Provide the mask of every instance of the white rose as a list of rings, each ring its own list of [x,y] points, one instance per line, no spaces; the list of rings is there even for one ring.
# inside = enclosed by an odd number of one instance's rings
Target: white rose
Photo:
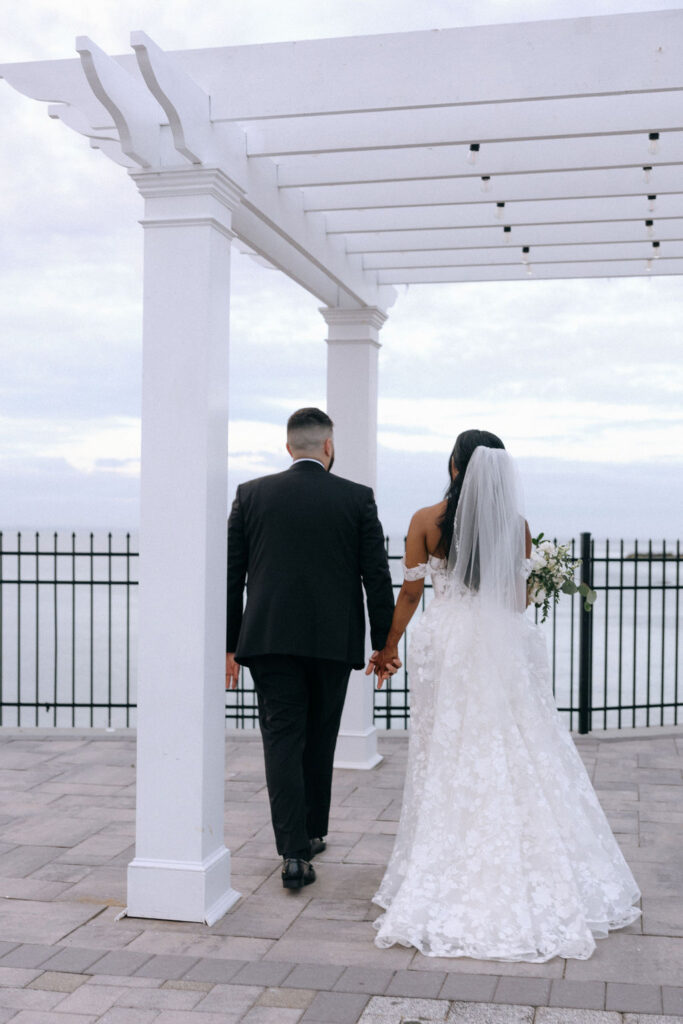
[[[554,554],[556,550],[555,546],[552,542],[548,541],[544,541],[539,545],[539,549],[545,552]]]

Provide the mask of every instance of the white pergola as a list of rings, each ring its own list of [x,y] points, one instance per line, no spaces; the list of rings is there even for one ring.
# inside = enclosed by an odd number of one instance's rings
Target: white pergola
[[[164,52],[142,32],[131,33],[132,54],[109,56],[86,36],[76,40],[77,59],[1,65],[0,74],[19,92],[50,104],[47,110],[124,168],[144,198],[143,424],[136,855],[128,869],[128,915],[215,922],[237,899],[230,882],[230,855],[223,842],[225,553],[227,504],[228,340],[231,243],[289,275],[324,304],[328,349],[328,410],[335,422],[339,473],[375,485],[378,333],[396,296],[394,284],[680,274],[683,266],[683,10],[317,41]],[[369,768],[378,762],[370,681],[357,673],[350,687],[338,749],[339,764]]]

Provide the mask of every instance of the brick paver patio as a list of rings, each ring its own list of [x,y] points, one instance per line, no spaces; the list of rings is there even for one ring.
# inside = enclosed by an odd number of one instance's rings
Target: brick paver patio
[[[117,917],[125,906],[126,866],[134,854],[135,740],[133,731],[0,729],[0,1024],[260,1024],[395,1024],[416,1020],[470,1024],[673,1024],[683,1018],[683,727],[592,734],[576,740],[605,809],[643,893],[643,920],[601,942],[589,961],[556,959],[543,965],[428,958],[402,946],[383,951],[374,947],[372,921],[380,911],[369,902],[383,873],[396,828],[407,747],[406,734],[386,734],[379,740],[384,762],[371,772],[337,771],[328,850],[316,860],[318,882],[296,894],[282,889],[270,829],[259,738],[250,733],[229,733],[226,762],[226,842],[232,851],[233,883],[243,897],[215,926]]]

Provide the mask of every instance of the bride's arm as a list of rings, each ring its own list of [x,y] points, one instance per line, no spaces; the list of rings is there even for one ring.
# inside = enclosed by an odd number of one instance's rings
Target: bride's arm
[[[378,676],[378,688],[388,673],[387,666],[401,664],[398,653],[398,645],[416,609],[421,601],[424,588],[424,577],[413,581],[404,580],[398,596],[385,647],[373,659],[374,669]],[[412,517],[406,540],[405,557],[406,568],[410,568],[425,563],[429,557],[426,542],[426,528],[423,509]]]

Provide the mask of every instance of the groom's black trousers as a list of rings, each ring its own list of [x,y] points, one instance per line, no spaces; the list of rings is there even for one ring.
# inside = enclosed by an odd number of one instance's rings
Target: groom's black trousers
[[[305,857],[310,839],[327,835],[334,752],[351,666],[337,661],[315,658],[281,655],[263,655],[248,660],[256,690],[272,821],[278,854]]]

